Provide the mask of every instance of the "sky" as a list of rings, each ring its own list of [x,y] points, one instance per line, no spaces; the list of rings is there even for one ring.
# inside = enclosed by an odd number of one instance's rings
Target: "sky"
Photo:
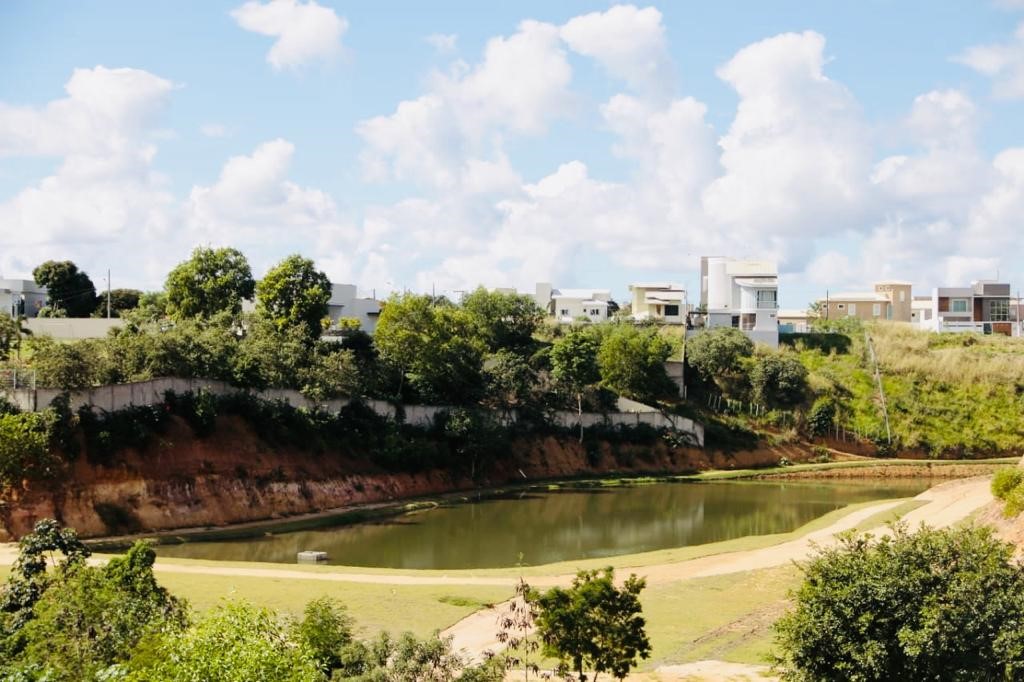
[[[538,280],[564,287],[608,288],[625,300],[630,281],[678,281],[696,295],[700,255],[770,258],[780,263],[780,305],[798,309],[829,291],[867,290],[876,279],[910,280],[918,293],[998,277],[1024,289],[1021,231],[1024,226],[1024,0],[686,1],[634,5],[566,0],[558,2],[243,0],[3,0],[0,4],[0,277],[26,277],[44,259],[72,259],[102,287],[110,269],[112,286],[159,290],[168,270],[199,245],[236,247],[248,256],[256,276],[292,252],[312,258],[334,281],[356,283],[362,292],[434,291],[452,296],[478,285],[532,290]]]

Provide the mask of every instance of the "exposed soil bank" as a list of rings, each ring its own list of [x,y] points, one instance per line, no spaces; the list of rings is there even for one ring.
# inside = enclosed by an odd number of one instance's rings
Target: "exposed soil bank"
[[[106,463],[89,462],[85,457],[76,458],[61,481],[33,482],[0,498],[0,542],[25,535],[39,518],[55,518],[87,538],[187,528],[206,528],[277,519],[363,505],[536,480],[622,474],[681,473],[715,469],[741,469],[776,465],[783,456],[791,461],[806,461],[811,453],[795,445],[732,453],[672,447],[660,441],[652,445],[603,444],[597,452],[589,451],[575,439],[547,437],[514,441],[510,454],[473,480],[467,475],[438,470],[409,473],[387,472],[354,453],[314,453],[294,448],[275,448],[257,437],[243,419],[219,416],[216,432],[200,440],[184,422],[174,417],[159,442],[142,451],[125,450]]]

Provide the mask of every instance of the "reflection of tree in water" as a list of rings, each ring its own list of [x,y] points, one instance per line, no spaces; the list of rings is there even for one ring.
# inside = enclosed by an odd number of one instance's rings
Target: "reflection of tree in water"
[[[705,543],[751,535],[788,532],[830,511],[856,502],[912,495],[927,487],[928,481],[876,481],[869,485],[831,482],[777,482],[665,483],[634,487],[552,492],[535,492],[391,518],[383,521],[326,529],[294,532],[242,541],[200,543],[160,548],[161,554],[196,558],[280,562],[293,562],[298,551],[310,549],[327,551],[332,564],[405,568],[464,568],[514,565],[520,552],[528,565],[571,559],[608,556]]]

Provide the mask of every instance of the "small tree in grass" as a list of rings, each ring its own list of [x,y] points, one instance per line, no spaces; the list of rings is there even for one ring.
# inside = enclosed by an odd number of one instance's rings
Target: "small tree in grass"
[[[568,390],[576,399],[579,422],[579,440],[583,442],[583,395],[587,388],[597,383],[601,379],[597,356],[600,345],[598,340],[594,335],[583,330],[574,330],[567,335],[557,340],[553,345],[550,356],[552,369],[552,376],[556,383]]]
[[[795,595],[795,607],[775,624],[778,650],[775,663],[783,679],[796,681],[971,680],[1022,679],[1024,671],[1024,569],[1011,561],[1012,547],[995,539],[989,529],[973,527],[940,531],[924,528],[911,535],[904,526],[896,526],[891,537],[845,535],[837,547],[822,550],[804,566],[805,580]]]
[[[540,675],[539,665],[534,659],[541,647],[541,643],[534,633],[539,612],[536,594],[522,577],[516,585],[514,594],[507,607],[498,617],[498,626],[497,641],[505,647],[505,651],[500,660],[506,671],[521,669],[525,680],[529,681],[531,673],[536,676]]]
[[[544,653],[559,660],[559,673],[569,679],[570,670],[580,682],[587,682],[586,670],[594,670],[594,681],[600,673],[606,672],[621,680],[635,667],[638,658],[647,658],[650,652],[650,643],[645,631],[645,621],[641,614],[640,594],[646,581],[632,574],[619,589],[614,585],[614,569],[607,568],[600,571],[579,571],[569,589],[554,588],[539,597],[540,614],[537,618],[538,631],[544,644]]]

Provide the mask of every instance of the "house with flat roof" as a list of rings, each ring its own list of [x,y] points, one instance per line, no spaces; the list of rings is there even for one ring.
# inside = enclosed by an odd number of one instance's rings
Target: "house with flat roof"
[[[701,280],[700,315],[691,315],[690,326],[696,330],[730,326],[741,330],[754,341],[774,348],[778,346],[778,271],[775,262],[764,260],[704,256],[700,260]]]
[[[331,296],[328,302],[328,315],[331,320],[332,329],[337,327],[339,321],[344,318],[354,319],[359,322],[361,330],[372,335],[375,331],[381,308],[381,302],[373,297],[360,296],[355,284],[338,284],[332,283]]]
[[[33,318],[37,316],[40,309],[46,305],[48,291],[46,287],[38,285],[34,280],[10,279],[0,279],[0,314],[5,314],[15,318],[23,315],[28,318]]]
[[[1014,323],[1011,311],[1011,284],[989,280],[973,281],[969,287],[941,287],[933,289],[930,304],[931,314],[927,319],[919,320],[919,326],[923,329],[938,332],[973,332],[987,334],[1020,335],[1020,325]]]
[[[653,321],[669,324],[684,324],[688,311],[687,294],[681,284],[659,282],[661,283],[637,283],[629,285],[631,296],[631,316],[633,320],[638,322]]]
[[[553,287],[549,282],[537,283],[534,296],[536,304],[550,317],[562,324],[568,324],[581,319],[585,319],[595,323],[607,320],[619,308],[612,299],[610,289],[562,289]]]
[[[873,291],[831,293],[819,300],[821,314],[822,318],[834,320],[852,316],[865,321],[879,320],[911,322],[913,305],[912,286],[910,282],[896,281],[875,282]]]

